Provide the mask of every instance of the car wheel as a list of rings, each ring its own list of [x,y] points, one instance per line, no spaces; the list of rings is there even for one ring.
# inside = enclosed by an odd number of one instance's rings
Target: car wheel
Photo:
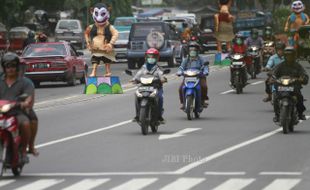
[[[135,61],[132,59],[128,59],[128,69],[135,69]]]
[[[85,71],[80,79],[80,84],[85,84],[86,80],[85,79],[86,76]]]
[[[76,84],[76,73],[75,69],[74,69],[67,82],[68,85],[71,86],[75,86]]]

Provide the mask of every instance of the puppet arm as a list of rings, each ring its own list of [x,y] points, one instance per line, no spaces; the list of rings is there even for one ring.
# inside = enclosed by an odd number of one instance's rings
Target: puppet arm
[[[90,51],[91,47],[91,42],[90,38],[91,26],[88,26],[85,31],[84,34],[85,40],[87,45],[87,49],[89,49]]]
[[[214,16],[215,22],[215,32],[218,32],[219,30],[219,14],[215,14]]]
[[[284,30],[286,32],[288,32],[289,28],[289,25],[290,15],[287,19]]]

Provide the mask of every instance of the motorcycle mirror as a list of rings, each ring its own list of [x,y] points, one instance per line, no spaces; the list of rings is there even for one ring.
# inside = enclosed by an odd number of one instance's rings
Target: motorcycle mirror
[[[171,70],[169,69],[165,69],[163,72],[163,74],[169,74]]]
[[[132,76],[133,74],[133,72],[129,70],[126,69],[125,72],[126,74]]]

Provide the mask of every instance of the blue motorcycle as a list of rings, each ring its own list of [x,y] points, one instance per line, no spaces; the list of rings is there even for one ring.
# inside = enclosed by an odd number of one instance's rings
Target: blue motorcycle
[[[182,89],[183,93],[183,98],[184,110],[187,115],[187,119],[191,121],[194,117],[199,119],[200,115],[200,114],[203,110],[203,108],[201,98],[201,90],[200,81],[201,71],[197,69],[187,69],[189,70],[184,71],[183,76],[184,74],[184,81]]]

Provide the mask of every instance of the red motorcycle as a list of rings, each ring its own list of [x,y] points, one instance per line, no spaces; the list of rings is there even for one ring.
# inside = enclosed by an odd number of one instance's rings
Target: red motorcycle
[[[22,147],[21,145],[22,139],[20,135],[19,128],[16,116],[18,109],[17,102],[4,100],[0,100],[0,178],[6,169],[11,169],[14,175],[15,176],[19,176],[21,173],[24,165],[29,162],[27,157],[23,157],[22,151]]]

